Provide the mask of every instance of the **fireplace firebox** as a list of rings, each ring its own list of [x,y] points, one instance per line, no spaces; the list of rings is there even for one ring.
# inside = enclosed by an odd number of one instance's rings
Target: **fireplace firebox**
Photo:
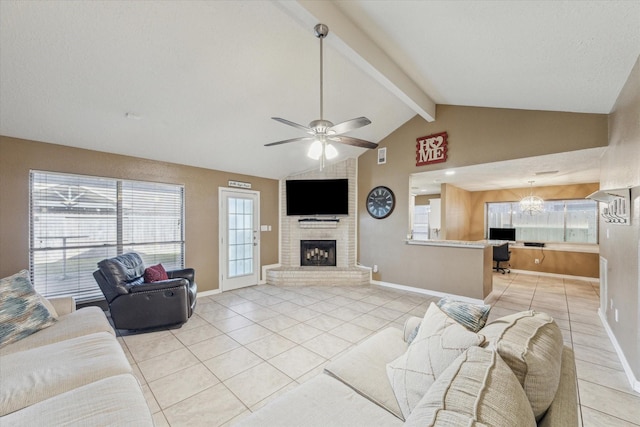
[[[336,240],[300,240],[300,266],[336,266]]]

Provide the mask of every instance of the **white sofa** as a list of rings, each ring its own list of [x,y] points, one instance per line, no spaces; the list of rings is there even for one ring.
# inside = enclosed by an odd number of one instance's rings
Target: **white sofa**
[[[73,298],[49,299],[59,317],[54,324],[31,335],[0,348],[0,426],[71,425],[153,426],[152,417],[137,379],[133,376],[131,367],[103,311],[96,307],[89,307],[76,310]]]
[[[239,422],[236,426],[249,427],[277,426],[282,427],[319,426],[472,426],[489,425],[557,427],[571,427],[579,425],[575,363],[572,350],[554,338],[551,351],[558,360],[557,369],[559,375],[553,373],[554,369],[550,365],[548,374],[559,378],[550,406],[535,420],[534,412],[523,389],[532,386],[522,376],[522,372],[516,373],[497,355],[505,350],[501,345],[513,346],[512,337],[507,336],[514,328],[496,321],[482,329],[489,337],[483,348],[479,346],[471,347],[462,354],[436,379],[418,405],[405,420],[388,376],[387,364],[407,352],[409,335],[423,319],[409,318],[405,324],[404,332],[394,328],[385,329],[372,336],[338,359],[327,365],[323,373],[292,390]],[[475,383],[464,373],[464,369],[483,363],[487,366],[490,358],[494,367],[484,371]],[[552,342],[543,336],[542,340],[527,338],[528,352],[540,352],[540,347]],[[504,422],[494,421],[503,416]],[[473,387],[480,387],[475,395]],[[501,371],[496,367],[505,367]],[[544,362],[541,369],[546,369]]]

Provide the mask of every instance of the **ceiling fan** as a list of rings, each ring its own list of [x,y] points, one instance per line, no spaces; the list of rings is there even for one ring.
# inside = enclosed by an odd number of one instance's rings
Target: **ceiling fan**
[[[320,41],[320,119],[311,121],[307,127],[279,117],[272,117],[272,119],[284,124],[297,128],[312,136],[294,138],[275,142],[264,145],[271,146],[294,142],[314,141],[309,150],[309,157],[321,160],[321,170],[324,166],[325,159],[330,159],[338,155],[337,151],[329,142],[336,142],[370,149],[378,147],[376,143],[370,142],[365,140],[343,135],[345,133],[366,126],[372,122],[366,117],[359,117],[336,124],[324,119],[323,112],[323,39],[328,35],[329,30],[326,25],[319,23],[314,28],[315,35]]]

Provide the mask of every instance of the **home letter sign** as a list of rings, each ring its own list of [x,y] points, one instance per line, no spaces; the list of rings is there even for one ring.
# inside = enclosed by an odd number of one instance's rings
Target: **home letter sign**
[[[434,134],[418,138],[416,146],[416,166],[422,166],[435,163],[445,162],[447,159],[447,140],[448,136],[446,132],[441,132],[443,133]]]

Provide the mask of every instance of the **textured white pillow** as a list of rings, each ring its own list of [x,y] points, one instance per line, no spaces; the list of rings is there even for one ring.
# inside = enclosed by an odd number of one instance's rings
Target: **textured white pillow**
[[[436,380],[407,419],[404,427],[453,426],[478,426],[483,425],[495,427],[536,427],[536,422],[528,400],[518,380],[508,366],[495,351],[478,347],[471,347],[457,358]]]
[[[502,358],[512,370],[525,391],[537,420],[541,418],[552,403],[559,385],[562,360],[563,344],[562,332],[549,314],[532,311],[524,311],[497,319],[483,328],[482,332],[487,339],[487,346],[496,350]]]
[[[453,361],[469,347],[481,345],[484,341],[484,336],[471,332],[441,311],[435,304],[431,303],[421,323],[417,336],[404,354],[387,365],[387,373],[395,395],[404,417],[407,418],[434,381]]]

